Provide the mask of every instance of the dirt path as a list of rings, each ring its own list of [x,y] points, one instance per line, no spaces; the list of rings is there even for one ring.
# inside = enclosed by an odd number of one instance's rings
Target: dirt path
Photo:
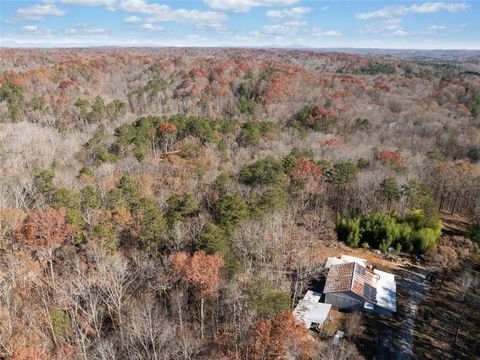
[[[395,359],[400,360],[409,360],[414,358],[413,353],[413,336],[418,306],[425,296],[427,289],[427,281],[425,280],[426,270],[422,268],[417,268],[412,270],[403,269],[399,270],[397,289],[402,295],[403,306],[399,309],[403,312],[403,319],[401,320],[400,329],[393,338],[391,344],[394,349]]]

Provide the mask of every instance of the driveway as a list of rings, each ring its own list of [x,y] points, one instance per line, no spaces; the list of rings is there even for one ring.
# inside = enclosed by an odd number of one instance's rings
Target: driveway
[[[400,293],[396,301],[400,300],[402,303],[399,308],[400,322],[398,331],[393,334],[390,345],[397,360],[409,360],[414,358],[413,351],[413,337],[414,332],[418,306],[422,301],[427,291],[428,284],[425,278],[427,271],[422,268],[415,268],[411,269],[400,269],[397,276],[397,293]]]

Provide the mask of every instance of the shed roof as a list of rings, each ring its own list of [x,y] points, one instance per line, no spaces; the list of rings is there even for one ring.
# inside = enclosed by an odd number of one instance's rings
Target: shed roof
[[[335,265],[339,264],[350,263],[354,262],[360,264],[364,266],[366,266],[367,262],[365,259],[347,255],[341,255],[341,257],[340,258],[336,257],[328,257],[326,263],[325,268],[330,268],[331,265]]]
[[[312,323],[323,324],[327,320],[328,316],[331,306],[330,304],[320,303],[319,302],[321,294],[309,290],[304,297],[304,299],[300,300],[293,312],[295,318],[304,323],[307,328],[311,327]]]
[[[367,262],[367,260],[360,258],[348,255],[341,255],[341,260],[345,262],[354,262],[364,266],[366,266]]]

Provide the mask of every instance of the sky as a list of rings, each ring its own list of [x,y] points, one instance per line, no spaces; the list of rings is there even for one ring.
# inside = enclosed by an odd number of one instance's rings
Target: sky
[[[5,47],[60,47],[113,46],[262,47],[361,48],[414,49],[480,49],[480,1],[368,1],[272,0],[40,0],[0,0],[0,46]]]

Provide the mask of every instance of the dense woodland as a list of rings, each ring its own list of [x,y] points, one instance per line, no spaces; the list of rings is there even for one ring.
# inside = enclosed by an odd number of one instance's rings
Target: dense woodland
[[[442,274],[441,283],[457,282],[468,266],[474,277],[480,230],[480,58],[474,57],[456,63],[308,51],[209,49],[65,49],[37,50],[1,49],[0,62],[0,359],[360,359],[363,355],[352,332],[340,347],[310,333],[293,319],[291,309],[306,290],[328,255],[321,250],[344,242],[349,247],[421,256]],[[457,325],[455,344],[464,344],[457,358],[472,357],[480,350],[479,332],[463,335]],[[466,225],[453,246],[441,218],[448,215],[461,217]],[[480,310],[478,291],[471,279],[460,305]]]

